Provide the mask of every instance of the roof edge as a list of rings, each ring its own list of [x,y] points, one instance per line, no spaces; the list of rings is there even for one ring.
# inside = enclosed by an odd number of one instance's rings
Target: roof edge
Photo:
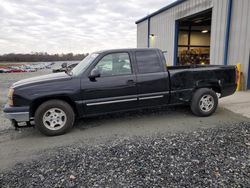
[[[146,20],[149,18],[150,18],[156,15],[169,9],[182,3],[186,1],[187,0],[178,0],[174,2],[154,12],[136,21],[135,24],[137,24]]]

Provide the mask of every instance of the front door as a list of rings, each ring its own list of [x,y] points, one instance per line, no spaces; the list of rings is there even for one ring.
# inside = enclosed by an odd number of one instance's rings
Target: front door
[[[93,69],[98,71],[100,73],[100,77],[94,79],[84,78],[81,83],[83,89],[81,93],[82,93],[83,97],[85,114],[90,115],[115,111],[118,111],[137,107],[137,99],[136,78],[132,67],[129,53],[125,52],[117,53],[111,53],[103,56]]]

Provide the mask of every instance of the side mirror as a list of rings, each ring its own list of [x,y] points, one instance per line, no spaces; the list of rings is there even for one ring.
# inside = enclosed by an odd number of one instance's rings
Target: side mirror
[[[90,74],[89,77],[91,80],[95,80],[95,78],[100,77],[100,73],[99,70],[95,69],[93,69]]]

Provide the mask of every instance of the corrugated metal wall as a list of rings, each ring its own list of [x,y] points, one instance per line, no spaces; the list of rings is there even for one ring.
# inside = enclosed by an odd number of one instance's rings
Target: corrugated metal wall
[[[213,5],[212,14],[211,33],[210,55],[210,64],[223,64],[224,56],[225,39],[226,27],[228,0],[213,0],[212,5]]]
[[[175,21],[177,20],[203,11],[212,8],[211,38],[210,53],[211,64],[223,64],[225,45],[225,37],[228,13],[228,4],[229,0],[187,0],[182,3],[160,13],[150,18],[150,33],[156,36],[150,40],[150,47],[156,47],[161,49],[166,52],[167,50],[166,59],[168,65],[172,65],[174,60],[175,32]],[[230,34],[228,60],[230,64],[235,64],[238,62],[243,64],[242,67],[246,80],[248,73],[247,74],[249,58],[250,40],[250,0],[233,0]],[[147,47],[148,21],[146,20],[137,25],[137,47]]]
[[[245,83],[243,83],[244,87],[246,88],[246,84],[248,74],[250,74],[250,73],[248,73],[250,46],[250,1],[248,0],[234,0],[233,3],[232,11],[231,26],[230,31],[229,50],[229,54],[228,56],[229,64],[233,64],[240,63],[242,64],[242,69],[243,75],[245,78]]]
[[[174,49],[175,27],[175,20],[192,15],[210,8],[212,7],[212,0],[190,0],[182,3],[155,16],[151,17],[150,22],[150,33],[153,33],[155,36],[153,40],[150,40],[150,47],[156,47],[161,49],[165,51],[167,51],[166,58],[167,64],[171,65],[173,64],[174,54]],[[143,28],[147,30],[147,22],[145,21],[140,23],[139,23],[137,27],[137,37],[139,37],[141,32],[143,33],[144,36],[145,31],[142,32],[142,27],[142,25],[146,25]],[[147,43],[146,42],[141,40],[137,40],[137,46],[140,47],[147,47]]]
[[[137,25],[137,46],[138,48],[142,48],[147,47],[148,41],[148,20],[146,20],[138,24]]]

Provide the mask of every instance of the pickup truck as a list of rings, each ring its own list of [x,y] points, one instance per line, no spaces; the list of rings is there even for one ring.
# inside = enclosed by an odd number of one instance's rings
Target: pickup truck
[[[97,116],[102,114],[169,105],[174,105],[185,104],[190,105],[192,113],[198,116],[208,116],[214,113],[218,104],[218,97],[224,97],[232,94],[236,91],[237,70],[235,66],[203,65],[175,66],[167,67],[163,53],[158,49],[148,48],[150,49],[122,49],[99,51],[91,54],[85,58],[72,70],[68,72],[55,73],[22,80],[15,83],[10,87],[8,97],[8,102],[3,110],[7,118],[9,118],[16,127],[20,127],[20,122],[26,122],[28,127],[33,120],[34,124],[44,135],[59,135],[68,132],[72,127],[76,118],[81,118],[89,116]]]

